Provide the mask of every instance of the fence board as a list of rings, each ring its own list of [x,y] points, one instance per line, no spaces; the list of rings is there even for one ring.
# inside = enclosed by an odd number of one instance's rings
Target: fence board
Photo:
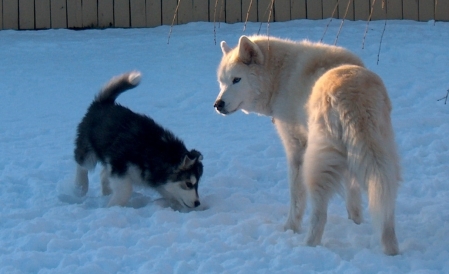
[[[129,0],[114,0],[114,26],[120,28],[126,28],[130,27],[130,5]]]
[[[113,27],[114,25],[114,20],[113,11],[114,7],[113,4],[113,0],[98,0],[98,27],[102,28]]]
[[[202,0],[193,0],[193,9],[194,21],[198,21],[207,22],[209,21],[209,10],[208,1]]]
[[[242,14],[241,4],[241,0],[226,0],[225,3],[225,19],[227,23],[231,23],[242,22],[242,18],[241,14]]]
[[[371,20],[382,20],[386,19],[386,7],[387,6],[383,7],[384,3],[387,1],[383,2],[383,0],[382,0],[371,0],[371,4],[370,6],[372,10]]]
[[[402,0],[388,0],[387,3],[387,18],[390,19],[402,19]]]
[[[370,9],[369,0],[354,0],[354,12],[355,20],[368,20],[370,13]],[[379,1],[381,0],[377,0]]]
[[[291,5],[290,0],[276,0],[274,3],[274,21],[279,22],[287,21],[291,20],[291,13],[290,15]]]
[[[19,0],[19,29],[25,29],[29,30],[31,29],[35,29],[34,20],[34,0]]]
[[[418,0],[403,0],[403,19],[419,20],[418,11]]]
[[[291,10],[290,9],[291,18],[292,20],[297,19],[303,19],[307,18],[306,7],[306,0],[291,0],[290,4]]]
[[[163,0],[162,3],[162,24],[166,25],[170,25],[172,24],[176,9],[177,5],[177,0]],[[177,15],[174,22],[175,26],[177,23]]]
[[[258,7],[257,0],[242,0],[242,19],[243,21],[256,22],[258,21]]]
[[[337,7],[338,0],[324,0],[322,1],[323,9],[323,19],[332,17],[334,18],[338,18],[338,5]]]
[[[269,22],[273,22],[274,15],[273,13],[272,0],[258,0],[257,11],[258,9],[258,21],[264,23]]]
[[[67,28],[67,19],[66,8],[67,8],[65,0],[52,0],[50,1],[51,5],[51,27],[54,28]]]
[[[82,0],[82,16],[83,28],[87,28],[94,27],[98,25],[98,9],[97,0]]]
[[[162,16],[161,14],[162,10],[162,5],[160,0],[147,0],[146,3],[146,26],[149,27],[153,27],[160,26],[162,23]]]
[[[208,13],[209,11],[208,2],[205,2],[205,0],[182,0],[179,5],[178,12],[178,24],[182,24],[192,22],[204,21],[208,21],[209,17]]]
[[[17,30],[19,26],[18,23],[19,18],[18,17],[18,0],[9,0],[7,1],[3,1],[3,23],[4,29],[15,29]]]
[[[147,26],[146,25],[146,13],[145,0],[130,0],[130,11],[131,27],[135,28],[139,28]]]
[[[1,0],[0,2],[0,30],[4,29],[3,28],[3,4]]]
[[[418,15],[419,13],[419,21],[427,21],[431,20],[435,18],[434,12],[435,12],[434,0],[419,0],[419,5],[418,3],[419,10]]]
[[[35,0],[35,28],[38,29],[46,29],[51,28],[50,13],[50,0]]]
[[[191,22],[194,20],[193,13],[193,0],[181,0],[178,5],[179,5],[178,10],[178,24],[184,24],[190,22]]]
[[[82,4],[81,0],[67,0],[67,24],[68,28],[82,28]]]
[[[339,14],[338,18],[343,19],[353,20],[357,20],[359,19],[355,19],[355,12],[357,9],[355,8],[356,0],[340,0],[339,2],[339,6],[338,10]],[[367,3],[368,0],[357,0],[359,1],[363,1]],[[367,17],[363,19],[364,20],[368,19],[367,18]]]
[[[171,26],[178,2],[179,6],[174,23],[179,24],[202,21],[235,23],[247,21],[258,22],[267,22],[269,16],[271,21],[284,21],[300,19],[344,18],[350,20],[367,20],[373,6],[372,20],[395,19],[407,19],[423,21],[433,20],[440,20],[449,21],[449,0],[274,0],[129,0],[0,0],[0,29],[36,29],[59,28],[154,27],[163,24]],[[347,6],[349,10],[345,16]],[[273,7],[270,16],[271,4]]]
[[[226,15],[225,12],[225,0],[210,0],[209,9],[209,14],[210,22],[225,22]]]
[[[449,0],[438,0],[436,7],[435,20],[438,20],[449,21]]]
[[[321,0],[307,0],[307,19],[313,19],[311,20],[317,19],[321,19],[323,18],[322,9],[322,4]]]

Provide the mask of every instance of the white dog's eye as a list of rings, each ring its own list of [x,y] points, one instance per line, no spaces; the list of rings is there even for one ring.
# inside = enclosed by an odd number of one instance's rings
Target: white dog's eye
[[[234,78],[232,83],[235,84],[239,83],[241,79],[242,78],[236,77]]]
[[[193,188],[193,184],[190,182],[186,182],[186,185],[188,189],[192,189]]]

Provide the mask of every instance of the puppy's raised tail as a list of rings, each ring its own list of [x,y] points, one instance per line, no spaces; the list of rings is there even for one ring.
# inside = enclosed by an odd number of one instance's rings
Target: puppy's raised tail
[[[122,93],[137,86],[140,82],[141,78],[141,73],[138,71],[132,71],[115,77],[110,80],[102,89],[98,94],[95,99],[96,102],[110,104],[114,103],[117,97]]]

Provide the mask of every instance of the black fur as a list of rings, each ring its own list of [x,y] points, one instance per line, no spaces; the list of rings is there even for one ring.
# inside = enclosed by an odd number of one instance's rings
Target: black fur
[[[132,112],[131,110],[116,103],[115,99],[121,93],[136,86],[128,81],[128,73],[114,79],[100,92],[92,103],[78,127],[74,153],[76,162],[82,167],[92,152],[103,165],[109,164],[111,168],[111,175],[123,176],[131,163],[141,169],[141,177],[150,187],[157,187],[165,184],[168,180],[175,181],[180,181],[194,174],[198,181],[203,172],[202,157],[198,151],[194,150],[188,151],[182,141],[176,137],[173,133],[159,125],[150,117]],[[186,169],[179,168],[186,156],[195,162]],[[198,188],[198,183],[194,186]]]

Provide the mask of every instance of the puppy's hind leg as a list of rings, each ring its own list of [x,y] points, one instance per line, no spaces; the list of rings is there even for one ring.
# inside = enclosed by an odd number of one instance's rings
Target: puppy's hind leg
[[[115,176],[110,178],[110,184],[112,191],[112,196],[107,206],[109,207],[119,205],[117,206],[122,206],[126,205],[132,194],[132,182],[130,177],[129,176],[119,177],[115,177]]]
[[[105,167],[104,167],[101,173],[101,177],[102,193],[105,196],[110,195],[112,192],[112,190],[110,186],[109,176],[109,172],[107,168]]]
[[[88,178],[88,170],[83,167],[79,165],[77,165],[75,181],[75,194],[81,197],[86,195],[88,190],[89,183]]]

